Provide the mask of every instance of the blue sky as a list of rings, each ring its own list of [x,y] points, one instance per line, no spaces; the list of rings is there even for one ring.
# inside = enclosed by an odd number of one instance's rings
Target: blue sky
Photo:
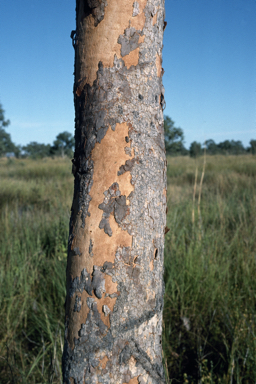
[[[240,140],[247,146],[251,138],[256,138],[256,0],[166,0],[166,14],[167,26],[164,39],[163,65],[165,72],[163,80],[166,91],[166,105],[165,114],[169,115],[184,131],[187,148],[193,140],[202,142],[210,138],[218,142],[228,139]],[[24,0],[20,1],[1,1],[0,45],[1,49],[0,74],[0,100],[6,112],[5,116],[12,121],[7,130],[15,143],[24,145],[32,141],[43,143],[52,143],[58,133],[65,130],[74,133],[73,76],[74,52],[69,34],[75,27],[75,1]]]

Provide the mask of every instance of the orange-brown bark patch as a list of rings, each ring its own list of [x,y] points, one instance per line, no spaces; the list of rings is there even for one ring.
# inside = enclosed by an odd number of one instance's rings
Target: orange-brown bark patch
[[[96,74],[98,69],[98,64],[101,60],[103,67],[113,67],[113,65],[115,54],[119,58],[121,58],[121,46],[118,42],[119,36],[123,34],[126,28],[133,27],[137,30],[142,30],[145,23],[145,15],[143,11],[148,0],[138,0],[140,8],[140,13],[136,16],[132,18],[134,0],[123,0],[121,1],[109,1],[105,9],[104,19],[95,28],[93,15],[91,15],[84,19],[85,24],[83,28],[84,34],[84,41],[86,41],[86,47],[81,45],[79,53],[83,58],[83,63],[78,76],[82,78],[86,76],[86,82],[92,86],[93,82],[96,78]]]
[[[157,21],[157,12],[153,17],[152,22],[153,27],[156,23]]]
[[[139,58],[139,49],[140,49],[139,47],[137,48],[129,53],[129,54],[123,57],[123,62],[124,60],[125,65],[128,69],[132,66],[136,66],[138,64]]]
[[[145,39],[145,35],[143,35],[139,37],[138,44],[139,44],[143,43]]]
[[[160,77],[162,72],[162,60],[161,56],[157,54],[156,59],[156,60],[157,76]]]
[[[129,135],[127,123],[117,124],[114,132],[110,127],[101,142],[96,144],[92,152],[92,158],[94,166],[93,184],[90,193],[92,199],[89,206],[89,211],[90,215],[85,220],[85,229],[77,225],[76,238],[79,242],[75,240],[72,245],[74,247],[78,246],[81,256],[73,256],[71,274],[73,278],[80,277],[83,267],[92,275],[94,265],[98,266],[102,266],[106,261],[114,263],[117,247],[130,247],[132,244],[132,238],[127,231],[121,229],[111,213],[109,223],[113,233],[111,237],[98,227],[102,217],[103,211],[98,207],[104,200],[104,192],[116,181],[119,185],[119,189],[122,195],[128,196],[134,189],[131,183],[131,176],[129,171],[119,176],[117,174],[120,167],[131,157],[125,153],[124,148],[130,145],[124,138]],[[103,305],[107,305],[112,312],[117,299],[113,299],[104,296],[99,300],[93,295],[97,303],[98,310],[101,315],[102,320],[109,328],[109,316],[105,316],[102,310]],[[117,284],[113,282],[111,276],[105,275],[105,285],[106,293],[111,294],[117,291]],[[79,326],[73,330],[69,339],[71,344],[74,337],[78,337]],[[87,310],[81,310],[81,321],[77,324],[85,323],[87,315]],[[89,254],[90,241],[93,245],[93,258]],[[86,301],[84,307],[87,308]],[[129,204],[129,200],[127,200],[127,205]],[[74,316],[71,312],[71,317]]]
[[[140,11],[138,15],[134,17],[132,17],[130,22],[130,26],[135,28],[137,30],[142,30],[144,26],[145,22],[145,16],[144,9],[147,3],[147,0],[137,0],[138,4],[139,2],[139,7]]]
[[[102,360],[100,360],[100,363],[99,363],[103,370],[104,369],[106,368],[106,365],[109,360],[107,356],[104,356]]]
[[[85,323],[89,312],[89,309],[86,302],[88,297],[90,297],[88,293],[85,291],[83,291],[82,294],[78,293],[73,296],[70,300],[69,313],[69,320],[68,337],[68,341],[71,349],[75,348],[74,347],[74,338],[78,338],[79,337],[78,333],[81,328],[81,325]],[[74,308],[76,296],[80,296],[81,298],[81,310],[78,312],[74,312]]]
[[[110,215],[109,221],[112,232],[112,236],[107,235],[104,230],[99,228],[99,224],[102,218],[103,211],[98,206],[104,201],[104,193],[113,183],[118,182],[121,194],[127,197],[132,192],[134,188],[131,183],[131,176],[129,171],[119,176],[117,175],[120,167],[131,157],[125,153],[124,149],[127,145],[125,138],[128,134],[128,127],[126,123],[116,125],[115,131],[109,128],[101,143],[97,143],[92,153],[92,159],[94,163],[94,174],[93,185],[90,192],[92,199],[89,206],[90,217],[86,217],[86,228],[89,236],[93,242],[93,264],[98,266],[103,265],[105,261],[114,262],[116,250],[118,246],[131,246],[132,238],[127,231],[123,231],[116,222],[113,215]]]
[[[92,199],[89,206],[89,211],[90,215],[85,220],[85,228],[81,228],[81,220],[76,220],[74,231],[75,237],[72,244],[72,249],[78,247],[81,256],[72,256],[72,263],[69,272],[73,279],[78,275],[79,278],[84,267],[91,275],[93,271],[93,265],[102,266],[105,261],[114,262],[116,250],[118,246],[131,246],[132,237],[128,233],[120,228],[115,220],[113,215],[110,216],[109,222],[113,233],[111,237],[106,234],[103,229],[99,229],[99,224],[102,218],[103,211],[98,208],[104,199],[104,192],[116,181],[119,185],[119,189],[122,195],[128,197],[134,188],[131,183],[131,176],[129,171],[119,176],[117,174],[121,165],[125,164],[126,160],[130,159],[130,156],[125,153],[124,148],[131,145],[125,141],[125,137],[128,136],[128,125],[125,123],[121,124],[117,124],[114,132],[110,127],[101,142],[96,144],[92,154],[92,159],[94,163],[94,169],[93,184],[90,193]],[[93,245],[93,258],[89,254],[90,240]],[[113,284],[113,292],[115,292],[116,284]],[[129,205],[129,200],[127,200],[127,205]]]
[[[103,311],[103,305],[107,305],[111,312],[113,312],[114,307],[117,298],[112,298],[104,296],[100,299],[96,299],[97,303],[97,307],[101,317],[101,319],[105,325],[109,328],[110,324],[109,315],[107,316],[106,317]],[[105,275],[105,283],[106,293],[110,294],[117,293],[117,283],[113,283],[111,276],[107,275]]]

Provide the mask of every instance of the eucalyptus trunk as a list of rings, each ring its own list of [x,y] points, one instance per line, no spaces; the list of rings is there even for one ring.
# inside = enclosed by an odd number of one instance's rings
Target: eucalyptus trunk
[[[102,383],[106,384],[165,383],[162,361],[162,318],[164,287],[163,280],[164,239],[166,216],[166,163],[164,142],[162,68],[162,56],[164,21],[164,0],[76,0],[76,31],[71,32],[75,51],[75,74],[74,91],[75,113],[75,153],[73,162],[74,194],[71,214],[67,272],[66,326],[63,359],[63,378],[65,384]]]

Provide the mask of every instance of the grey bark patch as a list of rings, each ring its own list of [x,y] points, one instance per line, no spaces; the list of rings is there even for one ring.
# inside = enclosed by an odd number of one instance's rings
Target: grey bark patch
[[[103,264],[102,271],[105,272],[106,270],[110,270],[113,269],[114,266],[112,262],[107,262],[107,261]]]
[[[97,142],[101,143],[101,141],[105,136],[108,129],[108,127],[102,127],[98,130],[97,135]]]
[[[133,114],[134,118],[138,119],[139,117],[139,112],[137,111],[133,111]]]
[[[132,355],[132,353],[131,349],[129,345],[126,345],[122,351],[119,357],[119,363],[120,365],[125,364],[128,362]]]
[[[107,0],[86,0],[89,7],[91,11],[91,13],[94,19],[94,26],[97,27],[97,25],[104,19],[105,9],[106,5],[107,7]]]
[[[130,266],[132,259],[130,247],[123,247],[121,252],[122,258],[125,264],[129,264]]]
[[[81,273],[80,279],[79,277],[75,277],[73,281],[71,277],[69,292],[69,296],[72,297],[74,296],[75,292],[79,292],[82,293],[84,289],[89,295],[92,295],[92,286],[90,274],[87,272],[86,268],[84,268]]]
[[[119,296],[118,293],[115,293],[111,294],[107,294],[104,296],[112,298],[117,298]]]
[[[102,309],[105,316],[108,316],[111,312],[111,311],[107,305],[103,305]]]
[[[123,115],[123,107],[119,105],[118,108],[118,113],[121,115]]]
[[[96,131],[100,130],[98,129],[105,125],[106,110],[102,110],[98,112],[96,120],[96,124],[95,125]]]
[[[95,299],[91,298],[87,298],[87,305],[89,309],[92,309],[92,306],[95,301]]]
[[[97,266],[94,266],[93,268],[92,283],[92,287],[97,298],[100,299],[102,298],[103,293],[105,293],[105,281],[103,273],[101,272],[101,268]]]
[[[81,212],[82,227],[86,226],[85,225],[85,221],[86,217],[90,215],[88,211],[90,202],[92,198],[89,194],[93,183],[93,162],[88,160],[80,164],[74,160],[74,164],[76,169],[75,178],[75,188],[78,192],[78,211]],[[72,207],[72,209],[70,222],[71,224],[73,220],[73,216],[74,212]]]
[[[126,154],[131,157],[132,156],[132,152],[131,148],[127,147],[124,148]]]
[[[76,296],[74,308],[74,312],[80,312],[81,308],[81,298],[80,296]]]
[[[164,373],[161,365],[153,363],[147,353],[139,346],[137,342],[133,341],[131,341],[122,351],[119,358],[119,363],[120,365],[127,364],[127,363],[132,356],[134,357],[138,364],[142,365],[146,372],[148,372],[152,378],[153,377],[159,383],[163,383],[165,382]]]
[[[118,224],[120,224],[126,215],[128,210],[128,206],[126,204],[126,197],[122,195],[123,196],[118,197],[115,199],[114,214],[115,219]]]
[[[91,238],[90,241],[89,250],[89,254],[92,258],[93,256],[93,243]]]
[[[99,228],[105,230],[103,231],[111,237],[112,235],[112,231],[110,226],[109,221],[110,214],[114,214],[116,222],[120,225],[126,216],[128,212],[128,205],[126,205],[126,196],[121,195],[118,183],[113,183],[108,190],[104,191],[104,202],[97,207],[103,211],[102,219],[99,224]],[[127,167],[130,167],[130,163],[128,163]],[[130,161],[132,160],[128,160],[128,162]]]
[[[132,277],[136,284],[139,284],[139,279],[140,271],[139,267],[135,267],[134,269],[133,267]]]
[[[105,213],[109,215],[109,214],[113,212],[114,208],[114,203],[115,203],[113,199],[109,199],[111,200],[107,203],[102,203],[99,205],[99,209],[103,210]]]
[[[118,40],[118,44],[122,45],[121,46],[121,56],[123,57],[127,55],[132,51],[136,49],[139,45],[139,43],[138,43],[141,32],[136,30],[136,29],[132,27],[126,29],[124,34],[119,36]]]
[[[111,237],[112,236],[112,232],[109,222],[109,217],[110,215],[105,213],[104,211],[103,216],[99,224],[99,228],[102,229],[104,229],[104,231],[107,235]]]
[[[126,172],[131,171],[131,170],[134,165],[135,161],[134,157],[133,159],[130,159],[126,160],[125,164],[121,166],[120,166],[119,170],[117,174],[118,176],[124,174]]]
[[[133,12],[132,16],[134,17],[138,15],[140,13],[139,4],[136,0],[133,4]]]
[[[82,255],[79,249],[79,247],[74,247],[73,250],[74,254],[78,256],[81,256]]]

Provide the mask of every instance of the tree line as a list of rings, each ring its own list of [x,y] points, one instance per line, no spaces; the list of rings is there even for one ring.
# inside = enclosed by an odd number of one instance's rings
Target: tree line
[[[10,120],[6,120],[4,116],[4,111],[0,103],[0,157],[6,156],[9,157],[14,156],[18,158],[23,157],[29,157],[35,159],[47,157],[58,156],[62,157],[66,156],[71,158],[73,156],[75,141],[74,136],[70,133],[66,131],[58,134],[52,145],[40,143],[33,141],[28,144],[24,146],[14,144],[9,133],[6,132],[5,128],[10,124]]]
[[[256,140],[252,139],[249,147],[244,147],[241,141],[227,140],[217,143],[211,139],[206,140],[203,144],[194,140],[188,149],[184,146],[185,140],[183,129],[175,126],[175,122],[168,116],[164,116],[165,145],[167,154],[173,156],[185,156],[189,155],[194,158],[203,154],[204,150],[210,155],[215,155],[220,154],[225,155],[256,154]],[[0,157],[4,156],[29,157],[34,159],[47,157],[58,156],[62,157],[66,156],[71,158],[73,156],[75,141],[73,135],[66,131],[58,134],[52,145],[40,143],[33,141],[24,146],[14,144],[11,139],[11,135],[4,130],[10,123],[10,121],[5,119],[4,115],[4,111],[0,103]]]
[[[204,150],[206,150],[207,154],[214,155],[220,154],[225,155],[237,155],[250,153],[251,154],[256,154],[256,140],[252,139],[249,147],[244,147],[241,141],[230,140],[226,140],[222,142],[218,143],[211,139],[206,140],[202,145],[200,142],[194,141],[191,143],[189,149],[185,148],[184,144],[185,140],[184,134],[183,130],[179,127],[175,127],[175,123],[169,116],[165,116],[164,121],[165,145],[167,154],[172,156],[189,155],[192,157],[197,157],[203,154]]]

